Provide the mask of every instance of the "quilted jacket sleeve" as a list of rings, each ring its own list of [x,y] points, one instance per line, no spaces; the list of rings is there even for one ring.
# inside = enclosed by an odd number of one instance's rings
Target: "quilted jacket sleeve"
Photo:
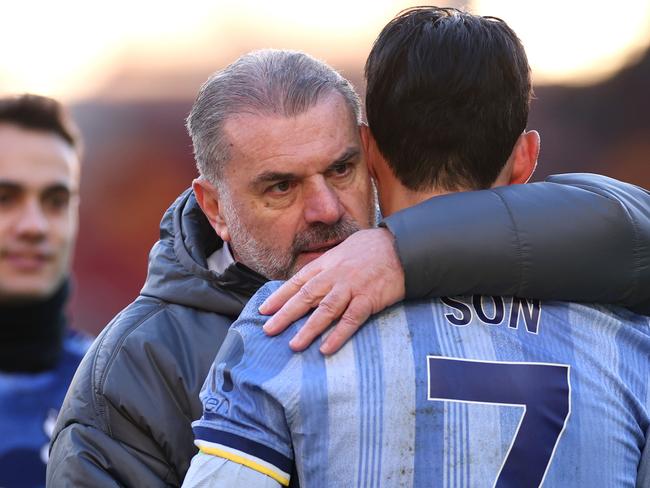
[[[543,182],[502,187],[482,191],[458,193],[437,197],[392,215],[381,222],[395,235],[397,248],[405,273],[407,299],[461,294],[515,295],[535,298],[620,304],[642,314],[650,314],[650,194],[647,190],[603,176],[591,174],[553,175]]]
[[[150,321],[161,327],[170,320],[162,305],[151,302],[145,305],[133,304],[114,319],[98,337],[82,361],[72,381],[58,417],[52,441],[47,471],[47,487],[117,487],[122,486],[165,487],[180,484],[162,444],[155,438],[151,423],[160,419],[159,415],[175,405],[160,389],[167,366],[157,359],[152,365],[150,348],[145,340],[137,340],[136,348],[131,345]]]
[[[158,457],[155,451],[150,453],[140,451],[109,435],[97,426],[72,423],[59,432],[51,452],[50,462],[48,464],[47,487],[113,487],[134,486],[161,487],[176,486],[167,481],[169,469],[164,460]]]

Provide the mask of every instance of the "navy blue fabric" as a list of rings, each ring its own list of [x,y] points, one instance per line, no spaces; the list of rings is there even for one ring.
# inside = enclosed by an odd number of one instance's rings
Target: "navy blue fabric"
[[[264,445],[243,437],[228,432],[202,427],[193,427],[194,436],[199,439],[220,444],[245,452],[261,459],[273,465],[287,473],[291,473],[293,461],[280,453]]]
[[[72,378],[86,349],[90,344],[89,339],[69,332],[64,340],[60,361],[53,370],[36,373],[0,373],[0,486],[4,488],[33,488],[45,486],[46,464],[48,457],[48,447],[58,412]]]

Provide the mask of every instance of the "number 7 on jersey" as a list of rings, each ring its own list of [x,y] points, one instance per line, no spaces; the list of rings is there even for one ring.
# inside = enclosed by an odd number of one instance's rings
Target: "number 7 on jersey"
[[[494,483],[495,488],[515,487],[530,488],[541,486],[560,438],[569,418],[571,406],[570,366],[562,364],[519,362],[482,361],[433,356],[427,356],[428,378],[428,400],[435,400],[523,407],[524,412],[512,443]]]

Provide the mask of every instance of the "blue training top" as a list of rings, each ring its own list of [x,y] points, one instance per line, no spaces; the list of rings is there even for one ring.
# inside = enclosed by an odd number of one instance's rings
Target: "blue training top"
[[[46,470],[50,439],[60,407],[76,369],[90,344],[90,340],[86,336],[73,332],[66,332],[60,359],[55,369],[37,373],[8,373],[0,372],[0,488],[36,488],[45,486]]]

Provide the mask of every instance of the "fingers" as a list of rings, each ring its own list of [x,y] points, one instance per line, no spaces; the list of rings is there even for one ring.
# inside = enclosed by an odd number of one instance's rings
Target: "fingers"
[[[289,343],[290,347],[295,351],[302,351],[312,343],[316,337],[320,336],[330,325],[334,321],[345,311],[351,298],[350,292],[340,287],[332,290],[323,299],[304,325]]]
[[[372,303],[366,296],[358,296],[351,301],[345,313],[320,348],[321,353],[328,355],[335,353],[353,336],[364,323],[372,313]]]
[[[371,314],[395,303],[404,298],[404,275],[395,249],[393,236],[387,229],[370,229],[357,232],[336,247],[303,268],[264,301],[258,310],[265,315],[275,314],[265,323],[264,330],[269,335],[277,335],[317,306],[312,315],[290,343],[291,348],[297,351],[305,349],[341,315],[341,319],[320,349],[325,354],[330,354],[338,350]]]
[[[266,323],[263,328],[264,332],[270,335],[275,335],[283,331],[292,323],[305,315],[320,302],[323,297],[327,295],[331,288],[331,286],[327,280],[321,277],[317,277],[310,280],[295,292],[282,306]]]
[[[318,274],[320,270],[317,266],[311,266],[307,265],[295,274],[287,281],[283,284],[265,300],[259,308],[259,312],[264,315],[270,315],[275,313],[292,297],[299,292],[305,283]]]

